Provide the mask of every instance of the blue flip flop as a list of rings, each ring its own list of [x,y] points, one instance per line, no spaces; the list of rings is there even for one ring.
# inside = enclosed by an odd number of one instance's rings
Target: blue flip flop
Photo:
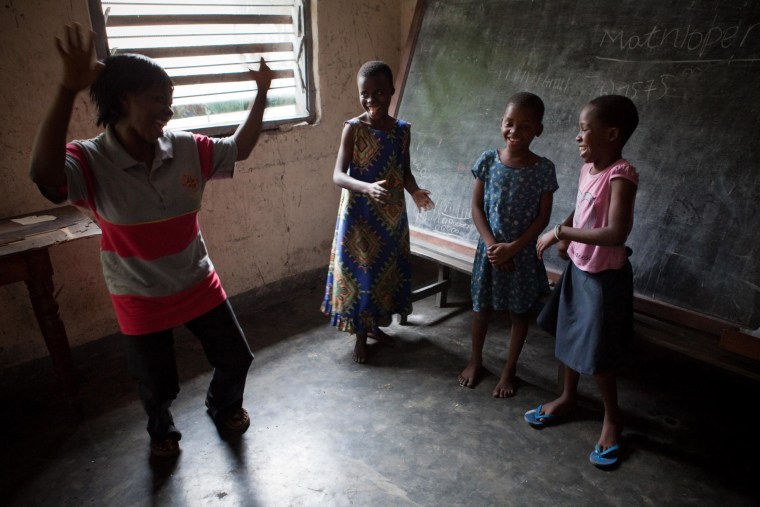
[[[589,456],[589,461],[594,465],[600,468],[608,468],[617,464],[619,460],[621,452],[621,446],[618,444],[612,446],[602,451],[599,445],[597,444]]]
[[[557,416],[553,414],[542,413],[542,405],[538,405],[537,409],[528,410],[524,415],[524,420],[529,424],[534,427],[542,427],[547,426],[557,421]]]

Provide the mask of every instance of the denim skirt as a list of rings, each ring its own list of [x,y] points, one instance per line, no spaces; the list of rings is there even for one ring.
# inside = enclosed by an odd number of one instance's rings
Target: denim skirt
[[[571,369],[583,374],[603,373],[615,368],[631,340],[633,328],[633,280],[631,263],[627,260],[621,269],[592,273],[585,272],[569,262],[550,299],[540,313],[537,320],[539,327],[556,337],[555,348],[555,357]]]

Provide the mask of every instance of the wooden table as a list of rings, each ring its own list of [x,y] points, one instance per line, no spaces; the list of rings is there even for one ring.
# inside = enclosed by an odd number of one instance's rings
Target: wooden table
[[[77,384],[74,377],[70,348],[64,325],[60,317],[58,304],[54,296],[53,271],[48,249],[58,244],[98,235],[102,232],[93,221],[74,206],[66,206],[13,217],[0,219],[0,285],[24,281],[27,286],[31,303],[52,361],[54,369],[62,384],[67,397],[75,398],[77,394]]]

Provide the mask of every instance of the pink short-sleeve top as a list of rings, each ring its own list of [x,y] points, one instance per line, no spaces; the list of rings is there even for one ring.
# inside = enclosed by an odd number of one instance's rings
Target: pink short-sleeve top
[[[593,164],[589,163],[583,165],[580,172],[576,205],[574,214],[573,227],[590,229],[608,226],[608,218],[611,196],[611,181],[616,178],[625,178],[638,186],[639,176],[635,168],[624,159],[620,159],[604,170],[596,174],[592,174]],[[571,242],[568,249],[568,254],[575,265],[581,270],[592,273],[596,273],[611,269],[619,269],[623,267],[627,258],[625,245],[609,246],[603,246]],[[630,233],[633,225],[633,216],[626,232]]]

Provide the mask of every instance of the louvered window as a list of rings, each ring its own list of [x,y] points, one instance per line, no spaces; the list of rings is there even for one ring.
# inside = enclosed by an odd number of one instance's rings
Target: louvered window
[[[101,59],[112,53],[139,53],[153,58],[168,72],[174,83],[174,117],[167,127],[173,129],[201,131],[211,134],[229,132],[245,118],[250,103],[255,96],[256,87],[247,70],[249,66],[256,69],[262,55],[275,73],[268,97],[264,120],[267,126],[313,120],[312,90],[310,64],[310,26],[308,20],[308,0],[89,0],[93,28],[98,34],[98,55]]]

